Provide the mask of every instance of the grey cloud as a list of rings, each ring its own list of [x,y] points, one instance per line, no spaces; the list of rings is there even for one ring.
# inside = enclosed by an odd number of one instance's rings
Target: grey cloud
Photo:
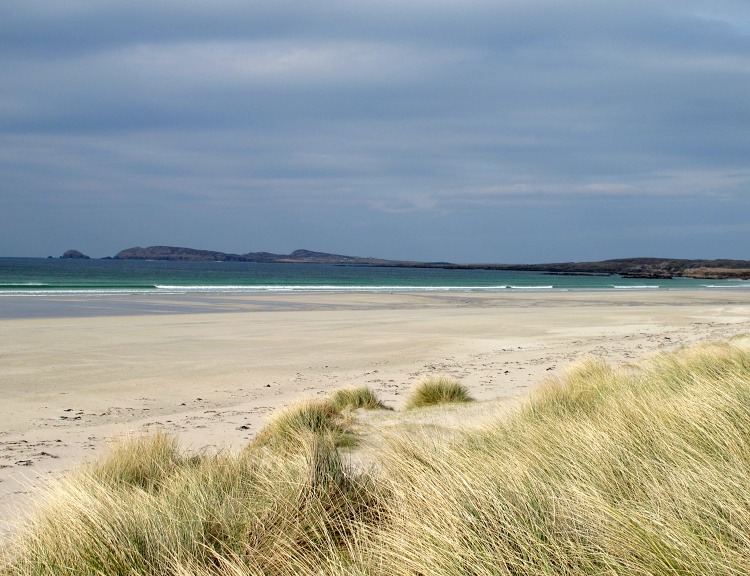
[[[535,215],[579,211],[593,218],[625,219],[619,202],[655,206],[679,196],[739,202],[746,193],[750,121],[750,29],[744,2],[620,2],[576,1],[317,2],[49,2],[9,0],[0,19],[0,171],[6,209],[19,212],[25,199],[43,199],[49,206],[82,205],[109,213],[138,213],[135,202],[146,203],[154,214],[179,205],[186,219],[196,205],[209,206],[219,219],[230,205],[280,216],[288,205],[318,206],[319,225],[302,212],[294,233],[329,239],[336,227],[345,245],[353,229],[332,220],[412,222],[416,231],[453,217],[478,230],[490,230],[488,215],[511,206],[518,222]],[[685,209],[685,223],[699,217],[700,211]],[[424,245],[404,234],[402,244]]]

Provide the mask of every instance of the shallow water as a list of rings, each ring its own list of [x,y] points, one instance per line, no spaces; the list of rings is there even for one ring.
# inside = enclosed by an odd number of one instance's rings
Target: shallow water
[[[529,272],[486,270],[460,270],[332,265],[328,264],[276,264],[233,262],[186,262],[119,260],[74,260],[31,258],[0,258],[0,296],[101,295],[245,294],[365,292],[463,292],[602,290],[749,289],[750,282],[731,280],[704,280],[683,278],[646,280],[607,276],[564,275]]]

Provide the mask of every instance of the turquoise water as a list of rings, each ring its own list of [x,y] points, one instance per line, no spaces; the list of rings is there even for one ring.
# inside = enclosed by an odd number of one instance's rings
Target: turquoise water
[[[456,270],[347,266],[316,264],[268,264],[233,262],[184,262],[117,260],[73,260],[30,258],[0,258],[0,296],[71,294],[90,295],[113,294],[233,294],[307,292],[375,292],[516,291],[618,290],[750,289],[750,281],[680,279],[664,280],[627,279],[617,276],[571,276],[551,275],[540,272],[524,272],[481,270]]]

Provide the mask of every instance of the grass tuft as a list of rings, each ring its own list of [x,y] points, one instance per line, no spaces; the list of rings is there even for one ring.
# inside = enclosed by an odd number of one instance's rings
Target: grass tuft
[[[406,410],[446,403],[461,403],[470,402],[474,400],[469,394],[467,388],[461,384],[458,380],[447,376],[435,376],[425,378],[418,382],[411,391],[405,406]]]
[[[266,447],[283,452],[296,452],[300,444],[300,438],[311,435],[328,435],[336,440],[337,445],[349,445],[354,442],[347,418],[330,401],[312,400],[304,400],[279,410],[274,413],[268,423],[255,437],[250,444],[250,448]]]
[[[122,484],[149,490],[155,489],[176,469],[185,463],[185,456],[181,453],[176,436],[158,431],[152,434],[130,435],[119,437],[112,441],[104,455],[96,461],[88,465],[88,474],[106,484]]]
[[[379,400],[374,392],[368,386],[361,386],[359,387],[353,387],[343,388],[335,391],[329,396],[329,401],[334,408],[338,410],[353,410],[361,408],[369,410],[374,409],[378,409],[393,410]]]

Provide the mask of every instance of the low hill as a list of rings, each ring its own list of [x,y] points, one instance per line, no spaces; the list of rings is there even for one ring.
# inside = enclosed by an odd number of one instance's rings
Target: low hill
[[[348,264],[381,264],[390,262],[386,260],[339,255],[300,249],[288,254],[277,254],[266,252],[251,252],[243,254],[228,253],[180,247],[164,246],[153,246],[145,248],[137,247],[122,250],[115,255],[114,259],[160,260],[183,261],[224,261],[286,263],[325,263]]]
[[[239,254],[170,246],[152,246],[147,248],[135,247],[120,251],[114,258],[124,259],[190,261],[226,261],[272,263],[308,263],[371,266],[424,268],[505,270],[524,271],[540,271],[555,274],[614,274],[634,278],[663,278],[684,277],[715,279],[750,279],[750,261],[721,259],[709,260],[702,259],[638,258],[613,259],[603,261],[530,264],[498,264],[490,263],[466,264],[443,262],[421,262],[357,257],[299,249],[287,254],[278,254],[266,252],[251,252]]]

